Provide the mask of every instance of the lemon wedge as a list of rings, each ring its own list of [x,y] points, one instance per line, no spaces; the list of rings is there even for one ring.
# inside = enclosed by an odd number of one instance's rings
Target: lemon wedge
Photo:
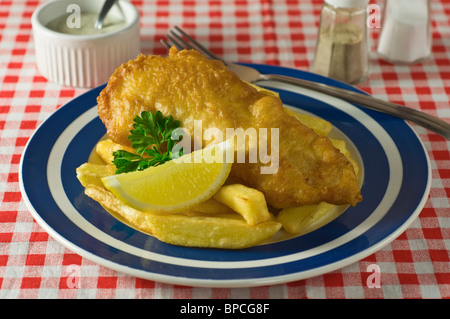
[[[231,170],[232,161],[227,160],[227,154],[233,154],[233,143],[226,141],[221,143],[208,146],[201,150],[195,151],[157,166],[144,170],[103,177],[102,181],[105,187],[113,193],[121,201],[138,210],[165,213],[174,213],[186,210],[212,197],[225,182]]]

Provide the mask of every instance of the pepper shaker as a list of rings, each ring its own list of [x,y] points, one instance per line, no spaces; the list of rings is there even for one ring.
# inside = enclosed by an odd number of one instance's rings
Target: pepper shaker
[[[367,7],[369,0],[325,0],[321,12],[318,37],[312,71],[319,74],[349,83],[353,84],[361,82],[367,78],[369,71],[369,46],[367,22]]]
[[[386,0],[383,12],[383,23],[377,48],[378,55],[391,63],[402,64],[410,64],[422,62],[428,58],[431,54],[432,40],[430,10],[430,0]]]

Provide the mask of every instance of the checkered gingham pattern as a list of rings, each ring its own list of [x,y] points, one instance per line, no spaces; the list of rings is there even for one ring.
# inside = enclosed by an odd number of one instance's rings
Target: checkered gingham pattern
[[[402,235],[381,250],[362,260],[337,271],[304,280],[271,286],[234,289],[197,288],[165,284],[136,278],[108,269],[82,257],[64,247],[48,235],[33,219],[22,199],[18,178],[19,162],[26,143],[36,128],[59,107],[85,91],[48,82],[36,69],[30,17],[42,0],[0,0],[0,298],[280,298],[438,298],[450,298],[450,160],[449,141],[420,127],[413,125],[425,146],[431,161],[432,175],[431,193],[421,214]],[[179,25],[216,53],[235,61],[274,64],[308,71],[313,58],[322,0],[132,0],[141,13],[141,39],[143,52],[149,54],[167,54],[166,49],[158,42],[172,26]],[[433,57],[425,63],[411,66],[398,66],[383,61],[372,51],[370,80],[358,86],[376,97],[407,105],[413,107],[450,121],[450,0],[432,0]],[[366,281],[371,273],[367,267],[372,264],[379,265],[381,273],[381,288],[369,288]],[[69,284],[70,265],[79,265],[80,275],[78,288],[71,288]],[[371,31],[372,42],[376,43],[379,29]]]

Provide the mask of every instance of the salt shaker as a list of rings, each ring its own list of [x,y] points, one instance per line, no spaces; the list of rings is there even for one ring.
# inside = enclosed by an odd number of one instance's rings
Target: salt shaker
[[[369,0],[325,0],[321,11],[319,31],[312,71],[316,73],[349,83],[353,84],[361,82],[365,80],[369,72],[369,44],[367,22],[367,8]]]
[[[410,64],[422,62],[428,58],[431,54],[432,38],[431,29],[430,6],[429,0],[386,0],[383,12],[382,28],[379,39],[377,49],[378,54],[384,59],[390,62],[400,64]]]

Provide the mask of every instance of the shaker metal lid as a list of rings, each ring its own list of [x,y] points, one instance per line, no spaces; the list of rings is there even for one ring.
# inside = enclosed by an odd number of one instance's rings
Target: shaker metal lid
[[[369,2],[369,0],[325,0],[325,2],[333,6],[338,7],[344,8],[361,7],[367,6]]]

